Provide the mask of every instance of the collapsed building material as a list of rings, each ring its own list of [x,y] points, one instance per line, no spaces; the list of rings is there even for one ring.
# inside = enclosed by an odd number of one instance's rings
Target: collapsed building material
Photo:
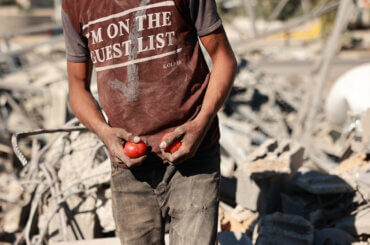
[[[287,182],[296,172],[303,162],[303,157],[304,149],[295,144],[286,142],[281,145],[278,145],[274,142],[266,142],[252,157],[257,160],[251,162],[247,162],[241,165],[238,169],[237,175],[238,179],[237,186],[237,192],[236,199],[238,204],[248,209],[262,213],[271,213],[278,210],[279,207],[280,193]]]
[[[344,218],[335,222],[335,227],[342,230],[346,231],[351,234],[355,236],[358,236],[365,235],[370,233],[370,208],[365,209],[361,210],[360,211],[350,216]]]
[[[234,209],[227,207],[223,204],[219,205],[221,207],[219,215],[220,219],[220,227],[222,231],[226,231],[241,232],[251,237],[252,234],[256,223],[258,218],[258,214],[257,213],[248,211],[243,209],[239,206]]]
[[[322,194],[345,193],[349,193],[355,191],[351,185],[337,175],[333,175],[321,173],[313,171],[309,171],[304,173],[300,172],[296,174],[290,182],[289,185],[295,187],[300,188],[310,193],[317,194]]]
[[[299,216],[277,213],[273,214],[267,215],[262,216],[260,220],[254,230],[253,237],[253,244],[259,245],[268,244],[293,244],[297,245],[302,244],[312,244],[314,239],[314,230],[312,225],[308,221],[303,218]]]
[[[252,245],[251,240],[244,234],[240,232],[219,232],[218,235],[219,245]]]
[[[315,231],[314,238],[314,245],[332,244],[339,245],[345,245],[352,244],[355,240],[353,236],[346,232],[342,230],[333,228],[327,228],[317,231]]]

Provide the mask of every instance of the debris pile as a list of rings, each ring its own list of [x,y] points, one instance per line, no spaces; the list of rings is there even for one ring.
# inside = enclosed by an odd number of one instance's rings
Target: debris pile
[[[346,109],[342,128],[332,128],[325,112],[323,95],[315,92],[320,87],[324,89],[325,74],[332,60],[329,54],[317,62],[324,70],[316,69],[313,73],[276,75],[263,72],[257,69],[240,55],[238,59],[239,71],[230,95],[219,115],[221,134],[221,195],[219,223],[219,245],[244,244],[369,244],[370,228],[370,111],[353,114]],[[28,47],[9,51],[8,55],[18,64],[8,64],[5,73],[0,64],[0,222],[0,244],[55,244],[62,242],[115,237],[115,227],[112,215],[110,181],[111,166],[106,148],[96,136],[86,130],[73,116],[67,104],[67,79],[62,35],[56,35],[49,39]],[[301,51],[309,58],[315,57],[323,47],[313,49]],[[320,5],[318,10],[326,12],[336,8],[340,3],[334,3],[329,6]],[[93,75],[92,92],[96,95],[96,80]],[[337,46],[335,42],[327,42],[333,49]],[[241,41],[238,45],[244,49],[247,45]],[[263,56],[275,55],[266,51]],[[227,1],[237,5],[241,1]],[[274,28],[278,31],[283,22]]]

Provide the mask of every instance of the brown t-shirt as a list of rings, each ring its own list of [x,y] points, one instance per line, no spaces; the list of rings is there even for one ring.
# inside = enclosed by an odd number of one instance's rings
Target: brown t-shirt
[[[200,110],[209,80],[209,71],[201,51],[198,36],[203,36],[211,33],[222,25],[214,0],[116,0],[112,1],[90,0],[63,0],[62,7],[62,18],[66,42],[67,60],[73,62],[85,62],[91,59],[97,71],[99,100],[103,109],[107,115],[111,127],[118,127],[146,139],[153,152],[161,157],[159,147],[160,141],[163,135],[190,120],[194,119]],[[218,119],[216,118],[200,147],[198,151],[203,151],[215,145],[219,139]]]

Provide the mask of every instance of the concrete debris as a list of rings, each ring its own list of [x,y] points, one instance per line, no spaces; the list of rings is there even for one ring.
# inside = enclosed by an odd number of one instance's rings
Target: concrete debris
[[[220,218],[221,230],[224,231],[242,232],[248,235],[251,235],[258,218],[258,215],[252,212],[250,216],[238,217],[234,210],[230,211],[226,211],[221,208],[220,213]]]
[[[370,115],[367,77],[369,64],[363,65],[342,76],[343,72],[369,59],[333,59],[334,51],[348,49],[334,46],[338,32],[326,46],[327,50],[323,52],[322,26],[333,26],[315,18],[351,3],[347,0],[311,7],[301,5],[305,16],[281,22],[285,5],[295,5],[287,1],[255,1],[258,17],[255,21],[249,1],[235,0],[219,0],[219,4],[233,15],[230,21],[224,21],[224,27],[237,54],[238,72],[229,97],[218,115],[221,133],[220,224],[220,244],[251,244],[251,238],[258,244],[311,244],[365,241],[370,234],[368,208],[370,197]],[[67,103],[68,91],[64,41],[59,24],[51,21],[51,16],[30,16],[38,11],[32,9],[32,13],[19,16],[19,20],[8,26],[0,26],[8,32],[0,36],[0,199],[0,243],[36,245],[47,244],[119,244],[118,238],[96,239],[114,235],[115,229],[111,207],[110,174],[110,161],[103,143],[94,135],[86,131],[74,116]],[[91,85],[93,97],[98,100],[96,79],[98,75],[93,71]],[[31,27],[24,20],[45,19],[47,23]],[[323,97],[329,87],[326,81],[333,81],[340,76],[327,97]],[[27,132],[19,137],[12,149],[11,136],[20,132]],[[244,6],[249,18],[240,16],[238,6]],[[339,24],[349,22],[344,20],[334,24],[336,30],[343,29]],[[270,21],[260,21],[260,15],[266,15]],[[10,28],[21,24],[29,29]],[[211,67],[211,59],[205,51],[205,56]],[[364,37],[356,32],[364,40],[370,40],[367,33]],[[0,13],[8,13],[1,6]],[[17,2],[43,2],[26,0]],[[333,126],[330,121],[341,126]]]
[[[290,182],[290,185],[301,189],[314,194],[324,194],[343,193],[347,193],[355,191],[351,185],[337,175],[333,175],[327,174],[311,171],[304,173],[299,172]]]
[[[252,245],[252,243],[249,237],[244,234],[240,232],[220,232],[219,231],[218,236],[219,245]]]
[[[352,244],[355,240],[353,236],[348,233],[338,229],[332,228],[327,228],[317,231],[315,231],[314,238],[314,245],[332,244],[339,245],[345,245]]]
[[[259,148],[253,157],[256,160],[252,162],[246,162],[238,168],[237,178],[238,176],[236,202],[245,208],[263,213],[271,213],[278,210],[280,204],[275,200],[280,200],[280,193],[287,182],[297,171],[303,162],[303,157],[304,149],[291,142],[284,141],[280,145],[273,141],[269,141]]]
[[[247,209],[245,209],[241,206],[236,206],[234,210],[232,212],[232,217],[239,222],[247,221],[248,220],[252,218],[256,218],[259,216],[256,213],[251,211]]]
[[[370,232],[370,208],[369,208],[362,210],[350,216],[344,218],[335,222],[335,228],[337,228],[345,231],[355,236],[368,235]]]
[[[289,214],[300,215],[298,216],[308,217],[309,213],[317,208],[316,203],[317,199],[315,196],[302,193],[296,194],[291,194],[281,193],[282,207],[283,212]]]
[[[100,225],[103,229],[103,232],[106,233],[115,231],[115,225],[113,217],[112,208],[112,201],[113,200],[109,199],[108,200],[104,202],[101,200],[99,200],[96,204],[97,208],[96,212]]]
[[[253,240],[254,244],[298,244],[312,244],[314,239],[314,229],[310,222],[299,216],[277,213],[273,214],[267,215],[262,216],[254,230],[253,236]]]
[[[358,172],[356,176],[356,181],[358,188],[359,194],[360,192],[362,196],[366,202],[370,202],[370,169],[366,171],[364,171]]]

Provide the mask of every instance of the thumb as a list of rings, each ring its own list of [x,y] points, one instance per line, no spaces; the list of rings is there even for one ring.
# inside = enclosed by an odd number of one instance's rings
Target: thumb
[[[161,149],[165,149],[169,146],[171,145],[177,140],[184,134],[183,130],[179,128],[176,129],[176,130],[169,135],[160,143],[160,147]]]
[[[140,141],[140,137],[136,136],[133,136],[133,134],[128,132],[125,130],[121,128],[117,128],[116,131],[116,136],[126,141],[134,142],[135,143],[139,143]]]

